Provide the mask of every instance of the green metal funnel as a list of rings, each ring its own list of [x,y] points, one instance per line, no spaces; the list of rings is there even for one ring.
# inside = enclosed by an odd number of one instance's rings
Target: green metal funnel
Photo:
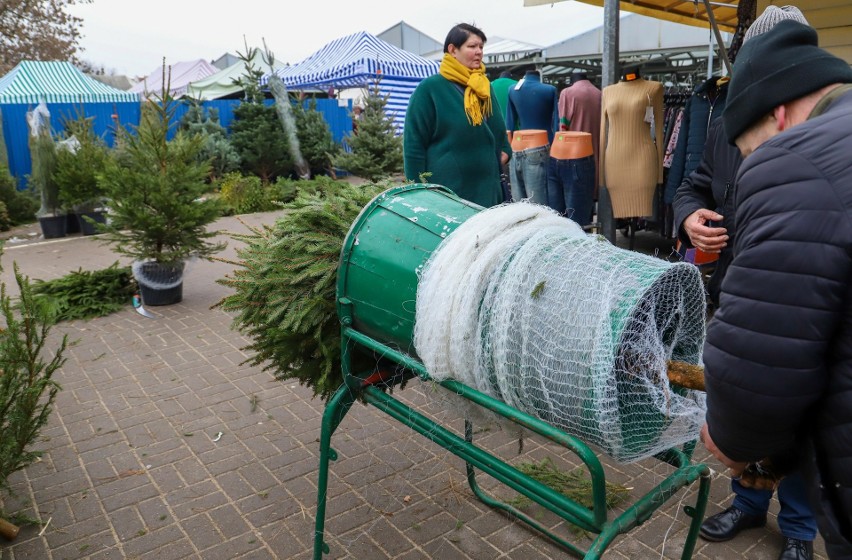
[[[397,348],[412,356],[417,356],[412,342],[418,275],[422,267],[443,239],[474,214],[483,208],[460,198],[446,187],[430,184],[410,184],[392,188],[375,197],[361,212],[352,225],[342,247],[338,272],[337,294],[339,313],[342,303],[350,307],[353,328],[377,340]]]

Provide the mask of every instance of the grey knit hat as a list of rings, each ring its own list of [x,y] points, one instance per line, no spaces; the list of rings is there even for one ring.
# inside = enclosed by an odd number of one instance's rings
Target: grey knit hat
[[[779,22],[783,20],[794,20],[809,26],[809,24],[801,11],[797,7],[790,5],[780,7],[772,5],[769,5],[760,16],[756,18],[752,24],[747,30],[744,36],[743,43],[754,37],[762,34],[770,30]]]
[[[744,44],[736,59],[728,89],[726,105],[722,115],[726,134],[730,143],[734,143],[741,134],[778,106],[792,101],[835,83],[852,83],[852,69],[847,62],[818,47],[818,35],[814,28],[796,21],[787,20],[780,22],[769,31]]]

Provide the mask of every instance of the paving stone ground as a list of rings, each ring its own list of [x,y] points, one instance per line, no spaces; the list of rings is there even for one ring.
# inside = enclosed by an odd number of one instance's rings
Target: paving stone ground
[[[68,361],[56,377],[62,387],[39,449],[45,451],[41,461],[11,477],[16,498],[3,497],[0,508],[42,520],[45,526],[24,526],[15,541],[0,541],[0,560],[146,559],[260,560],[312,558],[322,402],[297,383],[277,381],[261,368],[244,365],[249,340],[231,328],[231,315],[213,306],[229,292],[215,281],[230,273],[232,266],[223,262],[193,262],[187,269],[182,303],[150,309],[157,317],[149,319],[128,308],[104,318],[61,324],[53,336],[69,336]],[[466,485],[463,461],[369,406],[356,403],[331,441],[340,457],[331,465],[325,533],[331,559],[499,559],[570,558],[567,553],[525,526],[480,503]],[[13,293],[12,262],[28,277],[48,280],[78,269],[95,270],[123,260],[92,236],[39,241],[36,228],[18,230],[5,247],[2,277]],[[696,485],[679,494],[641,526],[615,541],[604,558],[634,560],[679,558],[688,523],[682,507],[694,502]],[[773,500],[767,528],[747,531],[729,543],[713,544],[699,541],[694,559],[776,559],[782,540],[776,522],[778,503]],[[527,434],[519,456],[517,433],[486,424],[474,437],[485,448],[510,462],[552,459],[560,466],[571,468],[577,461],[556,445]],[[436,398],[431,386],[415,381],[393,395],[460,433],[463,424],[459,408]],[[666,476],[668,469],[654,460],[624,466],[602,456],[609,480],[632,488],[632,496],[641,496]],[[695,456],[714,470],[708,513],[716,513],[730,502],[729,481],[721,466],[700,449]],[[215,227],[231,232],[274,221],[277,212],[222,219]],[[637,232],[635,249],[667,256],[672,244],[654,232]],[[532,508],[531,515],[583,546],[589,543],[550,515]],[[481,485],[504,499],[516,496],[484,475]],[[221,257],[234,257],[236,246],[232,241]],[[825,558],[822,542],[817,542],[817,558]]]

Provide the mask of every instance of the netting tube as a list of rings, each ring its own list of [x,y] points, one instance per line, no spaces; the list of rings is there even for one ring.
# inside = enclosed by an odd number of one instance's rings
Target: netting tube
[[[696,438],[704,420],[704,393],[689,391],[674,392],[667,381],[666,362],[671,359],[699,365],[704,336],[705,295],[698,269],[686,263],[672,263],[615,247],[602,238],[585,234],[579,225],[538,204],[518,203],[488,209],[470,218],[442,242],[421,271],[418,287],[414,338],[415,350],[434,379],[454,378],[595,445],[620,462],[633,462]]]

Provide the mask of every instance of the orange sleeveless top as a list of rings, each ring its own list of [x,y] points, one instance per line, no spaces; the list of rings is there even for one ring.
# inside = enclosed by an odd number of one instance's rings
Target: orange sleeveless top
[[[556,133],[550,151],[550,156],[556,159],[564,160],[573,159],[578,159],[593,155],[592,135],[586,132],[566,131],[561,131]]]

